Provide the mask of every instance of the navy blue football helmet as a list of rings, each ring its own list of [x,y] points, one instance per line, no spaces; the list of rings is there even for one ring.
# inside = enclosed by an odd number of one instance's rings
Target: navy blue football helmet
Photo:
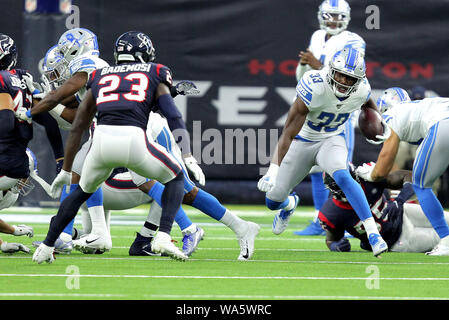
[[[155,60],[155,49],[153,45],[149,36],[141,32],[137,31],[128,31],[117,38],[114,49],[114,54],[115,60],[117,64],[125,62],[136,62],[147,63]]]
[[[0,33],[0,70],[10,70],[14,68],[17,62],[17,49],[14,40],[10,37],[4,34]]]

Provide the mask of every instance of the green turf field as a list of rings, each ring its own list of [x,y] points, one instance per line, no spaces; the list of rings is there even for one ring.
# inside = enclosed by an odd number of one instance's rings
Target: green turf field
[[[327,250],[323,236],[305,237],[294,236],[292,232],[306,226],[311,215],[311,208],[298,208],[288,228],[282,235],[277,236],[271,233],[272,214],[263,207],[251,206],[228,206],[243,218],[261,224],[261,231],[256,241],[256,250],[252,261],[241,262],[236,260],[239,253],[238,243],[232,231],[208,217],[195,211],[189,211],[191,219],[205,229],[205,237],[197,251],[185,262],[179,262],[163,257],[128,257],[128,249],[134,238],[134,233],[140,229],[139,220],[143,222],[146,214],[145,206],[127,213],[114,212],[111,226],[113,245],[112,251],[101,255],[87,255],[74,251],[69,255],[57,255],[54,263],[38,265],[31,261],[31,255],[20,253],[12,255],[0,254],[0,300],[11,299],[120,299],[183,300],[198,299],[213,300],[344,299],[449,299],[449,257],[430,257],[420,253],[386,253],[379,259],[360,249],[358,240],[351,239],[352,253],[334,253]],[[1,235],[5,241],[21,242],[31,247],[32,240],[40,240],[46,235],[48,224],[23,221],[27,219],[49,219],[54,210],[30,213],[22,208],[2,211],[2,218],[9,223],[23,222],[35,228],[34,239]],[[181,247],[181,233],[175,224],[171,234]]]

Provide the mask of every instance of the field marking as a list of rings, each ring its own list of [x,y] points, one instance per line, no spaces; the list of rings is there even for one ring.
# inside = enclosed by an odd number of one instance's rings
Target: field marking
[[[286,300],[291,299],[295,300],[304,299],[317,299],[334,300],[338,299],[347,300],[361,300],[365,299],[372,300],[449,300],[449,298],[439,297],[400,297],[378,296],[327,296],[305,295],[190,295],[179,295],[149,294],[144,294],[143,296],[146,298],[154,298],[177,299],[183,300],[200,299],[250,299],[254,300],[258,299],[265,300]]]
[[[93,274],[80,274],[75,277],[88,278],[127,278],[150,279],[208,279],[231,280],[346,280],[361,280],[366,281],[368,277],[325,277],[309,276],[311,277],[303,276],[204,276],[182,275],[115,275]],[[419,278],[397,277],[380,277],[375,280],[412,281],[449,281],[449,278]],[[0,277],[67,277],[72,276],[69,274],[0,274]]]
[[[91,294],[63,293],[1,293],[0,291],[0,296],[5,297],[98,297],[102,298],[119,297],[125,297],[128,295],[118,294]]]

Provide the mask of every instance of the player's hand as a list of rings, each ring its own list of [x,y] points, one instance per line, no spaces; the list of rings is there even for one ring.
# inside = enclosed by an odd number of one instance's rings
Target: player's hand
[[[267,172],[258,182],[257,186],[259,190],[263,192],[267,192],[271,191],[274,187],[276,180],[277,174],[279,167],[278,165],[271,163],[269,168]]]
[[[382,212],[381,220],[385,220],[392,220],[403,213],[403,201],[391,200],[387,202],[387,206],[386,207]]]
[[[32,259],[33,262],[38,262],[36,263],[41,264],[43,262],[51,263],[55,260],[54,253],[54,247],[49,247],[47,246],[43,243],[41,243],[34,253]]]
[[[56,162],[56,174],[59,174],[62,169],[63,164],[64,162],[64,158],[59,158],[61,159],[57,159]]]
[[[34,234],[33,228],[25,225],[17,225],[19,226],[13,225],[14,229],[15,229],[13,233],[14,236],[20,236],[25,235],[31,238]]]
[[[24,245],[19,243],[10,243],[3,241],[1,245],[0,246],[0,250],[4,253],[14,253],[20,251],[24,251],[22,252],[29,253],[30,251],[30,249]]]
[[[389,126],[387,124],[383,118],[382,120],[382,124],[384,128],[384,131],[382,135],[376,135],[377,141],[366,139],[369,143],[374,144],[380,144],[386,141],[391,135],[391,130]]]
[[[346,238],[344,237],[338,241],[333,241],[330,246],[330,250],[332,251],[339,252],[348,252],[351,250],[351,246],[349,240]]]
[[[373,182],[373,180],[371,176],[373,170],[375,166],[375,163],[373,162],[369,162],[371,163],[365,163],[361,166],[358,166],[355,171],[356,174],[360,177],[366,181]]]
[[[204,186],[205,184],[205,176],[202,170],[199,166],[196,159],[192,156],[191,156],[184,158],[184,162],[188,170],[193,174],[195,178],[199,183],[200,185]]]
[[[68,172],[62,169],[55,179],[50,187],[50,196],[54,198],[58,198],[61,194],[63,186],[67,184],[67,188],[70,188],[71,181],[71,172]],[[67,191],[69,192],[70,189]]]
[[[316,70],[320,69],[322,67],[322,63],[317,59],[315,57],[312,52],[308,49],[305,50],[307,51],[300,51],[299,55],[300,59],[300,63],[304,65],[308,64],[311,67]]]
[[[200,90],[198,90],[195,84],[191,81],[187,80],[183,80],[176,84],[175,89],[176,89],[176,93],[182,95],[198,95],[200,92]]]
[[[31,124],[32,120],[30,113],[30,110],[26,109],[25,107],[19,106],[15,112],[15,115],[19,120],[26,121]]]

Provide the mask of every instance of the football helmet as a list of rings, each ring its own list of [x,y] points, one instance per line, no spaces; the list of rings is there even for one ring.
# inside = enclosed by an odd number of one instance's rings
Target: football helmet
[[[99,55],[99,50],[97,38],[95,34],[89,30],[84,28],[75,28],[69,30],[62,34],[58,41],[57,48],[59,52],[63,57],[64,64],[67,66],[75,58],[87,53],[91,53],[93,55]]]
[[[48,50],[44,58],[42,67],[43,71],[43,77],[45,77],[47,81],[51,84],[56,88],[63,84],[65,80],[69,78],[67,66],[64,65],[63,58],[62,54],[58,51],[58,47],[59,46],[55,45]]]
[[[323,179],[325,187],[330,190],[330,191],[332,195],[335,199],[345,202],[349,202],[348,201],[344,193],[335,181],[328,173],[324,172],[323,173]],[[360,184],[360,179],[355,172],[355,168],[353,164],[349,162],[349,171],[352,177],[356,182]]]
[[[377,107],[378,107],[381,114],[382,114],[399,103],[407,101],[411,101],[411,100],[406,90],[403,89],[398,87],[394,87],[384,90],[384,91],[377,101]]]
[[[349,23],[350,19],[350,7],[348,3],[344,0],[326,0],[321,3],[318,12],[318,19],[321,29],[326,31],[329,35],[334,35],[338,34],[346,29]]]
[[[149,36],[141,32],[137,31],[128,31],[117,38],[114,49],[114,54],[115,60],[117,64],[123,62],[137,62],[146,63],[154,61],[156,57],[155,54],[155,49]]]
[[[14,68],[17,62],[17,49],[14,40],[10,37],[4,34],[0,33],[0,70],[10,70]]]
[[[355,92],[360,83],[366,77],[366,69],[363,52],[349,47],[347,47],[342,50],[335,53],[330,62],[327,77],[327,81],[336,96],[340,98],[348,97],[351,93]],[[346,76],[354,80],[352,85],[344,84],[336,80],[335,77],[337,72]]]

